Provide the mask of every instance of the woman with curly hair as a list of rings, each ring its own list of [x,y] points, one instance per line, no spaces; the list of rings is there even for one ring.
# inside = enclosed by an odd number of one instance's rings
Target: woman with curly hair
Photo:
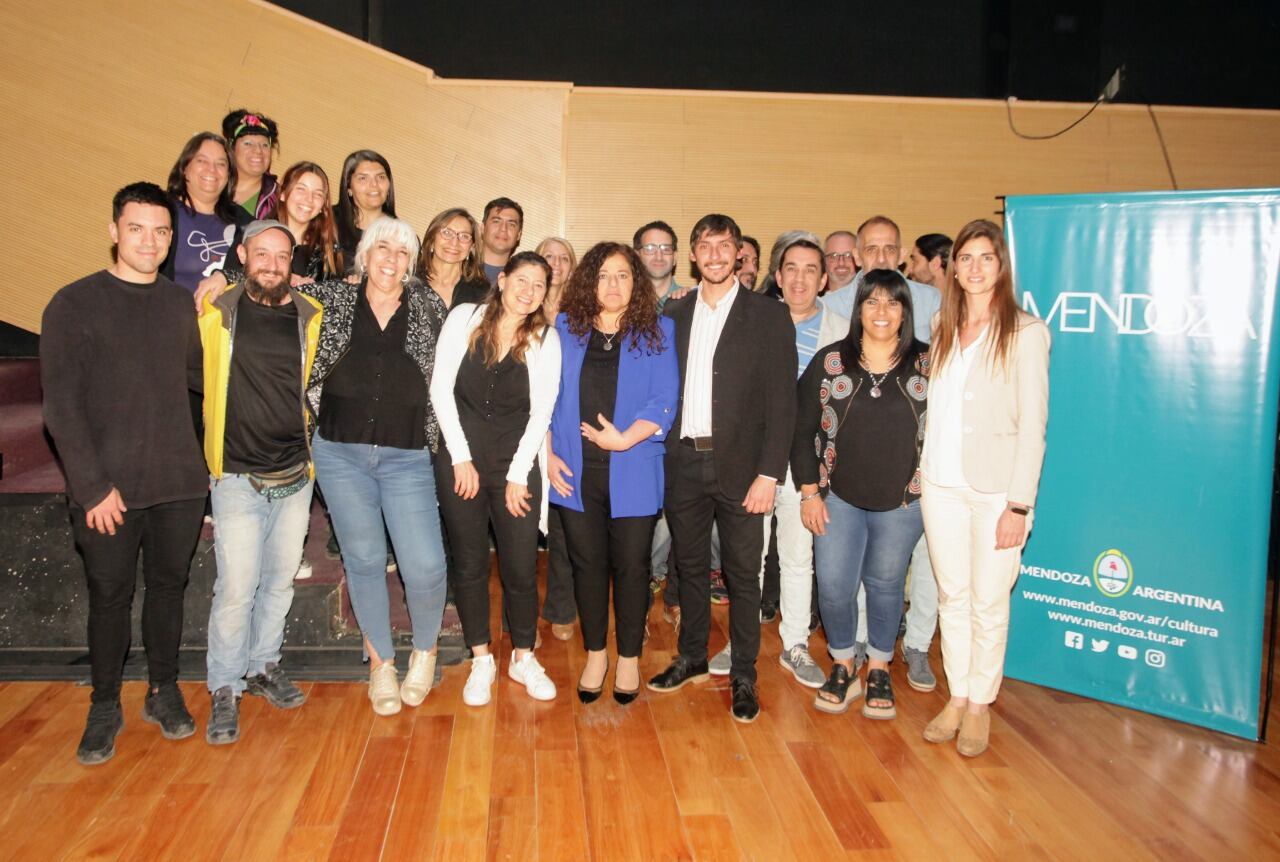
[[[646,271],[636,250],[608,241],[589,250],[565,287],[556,327],[562,343],[561,388],[551,425],[550,499],[560,507],[570,557],[587,661],[577,687],[580,701],[591,703],[601,694],[609,663],[606,651],[611,583],[613,590],[618,660],[612,695],[619,704],[631,703],[640,692],[638,661],[643,642],[649,574],[649,552],[656,516],[663,503],[665,439],[675,416],[679,387],[679,375],[672,320],[658,316]]]
[[[551,269],[537,253],[523,252],[510,257],[485,303],[455,305],[442,330],[430,389],[446,446],[440,450],[441,467],[452,465],[452,482],[441,482],[440,501],[453,559],[456,603],[465,641],[474,656],[463,694],[464,703],[472,707],[488,704],[497,672],[489,624],[490,525],[496,542],[505,613],[513,647],[507,672],[534,700],[553,700],[557,689],[534,655],[538,608],[536,564],[538,528],[545,523],[545,480],[538,466],[557,393],[560,362],[559,339],[541,311]]]

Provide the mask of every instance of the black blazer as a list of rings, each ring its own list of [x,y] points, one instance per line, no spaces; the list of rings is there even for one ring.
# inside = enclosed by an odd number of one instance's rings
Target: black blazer
[[[712,416],[715,466],[721,492],[736,501],[744,497],[756,476],[763,475],[785,480],[796,413],[796,370],[798,366],[794,328],[786,305],[741,286],[718,342],[713,362]],[[684,386],[692,321],[699,290],[692,291],[684,297],[667,303],[663,312],[674,320],[681,386],[677,413],[667,440],[668,453],[685,444],[679,441],[683,418]],[[675,471],[669,467],[668,481]]]

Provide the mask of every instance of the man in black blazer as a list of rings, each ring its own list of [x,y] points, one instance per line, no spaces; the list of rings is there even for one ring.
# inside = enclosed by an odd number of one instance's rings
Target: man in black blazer
[[[677,570],[687,574],[708,572],[710,535],[713,522],[719,527],[722,567],[730,597],[730,621],[732,713],[736,720],[749,723],[759,714],[755,665],[760,643],[760,590],[758,578],[762,548],[762,519],[772,508],[777,483],[785,477],[795,417],[795,369],[797,362],[794,331],[786,306],[742,287],[733,272],[743,237],[737,224],[728,216],[713,214],[700,219],[692,230],[690,255],[703,279],[685,298],[667,303],[665,311],[676,323],[676,345],[682,383],[677,416],[667,441],[665,511],[672,534]],[[710,621],[709,580],[692,575],[679,580],[682,617],[677,658],[647,685],[654,691],[670,691],[708,678],[707,645]]]

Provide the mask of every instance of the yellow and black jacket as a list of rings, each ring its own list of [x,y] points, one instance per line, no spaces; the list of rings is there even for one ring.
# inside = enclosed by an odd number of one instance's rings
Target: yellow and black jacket
[[[227,400],[232,353],[234,349],[237,305],[244,288],[238,284],[232,286],[213,301],[206,300],[198,319],[204,362],[203,372],[204,394],[203,413],[205,429],[204,436],[204,452],[210,475],[216,478],[222,477]],[[314,418],[307,404],[305,392],[318,345],[323,313],[319,301],[290,288],[290,295],[298,309],[299,348],[302,353],[302,378],[299,390],[299,408],[303,414],[308,442],[314,429]],[[310,473],[314,477],[313,465]]]

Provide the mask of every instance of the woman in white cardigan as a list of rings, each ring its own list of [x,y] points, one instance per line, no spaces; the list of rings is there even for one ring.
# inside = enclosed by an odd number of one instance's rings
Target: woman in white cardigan
[[[1018,576],[1022,548],[1030,531],[1044,451],[1048,401],[1049,330],[1043,322],[1017,308],[1007,247],[1001,229],[988,220],[967,223],[955,239],[931,346],[933,368],[928,391],[929,408],[921,466],[923,521],[938,587],[941,646],[951,700],[923,731],[927,741],[941,743],[958,736],[957,749],[964,756],[978,756],[988,747],[991,705],[1002,681],[1012,588]]]
[[[462,303],[452,310],[441,331],[430,390],[444,440],[438,461],[452,465],[453,483],[437,489],[453,556],[456,603],[466,642],[473,654],[472,668],[462,696],[468,706],[487,705],[498,668],[490,649],[489,610],[489,526],[493,528],[513,649],[507,674],[537,700],[553,700],[557,690],[534,655],[538,602],[536,578],[537,534],[546,512],[545,464],[538,466],[559,387],[560,347],[556,331],[548,325],[542,306],[551,274],[545,259],[529,251],[512,256],[484,304]]]

